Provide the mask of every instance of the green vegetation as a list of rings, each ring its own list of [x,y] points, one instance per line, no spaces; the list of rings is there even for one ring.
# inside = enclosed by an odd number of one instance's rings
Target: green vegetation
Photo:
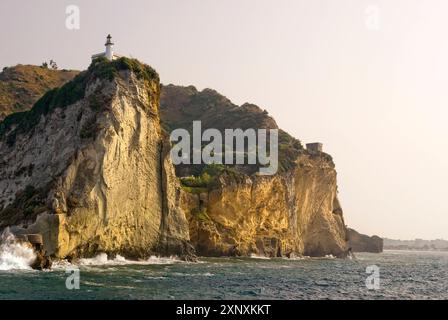
[[[159,76],[155,70],[149,66],[145,64],[140,63],[138,60],[125,57],[120,58],[111,62],[104,57],[101,57],[94,60],[87,71],[91,72],[95,76],[100,79],[106,79],[112,81],[117,75],[119,71],[128,70],[132,71],[136,75],[139,80],[143,80],[150,81],[155,80],[159,81]]]
[[[284,131],[279,129],[278,142],[278,173],[285,173],[295,168],[297,159],[303,151],[303,148],[300,141],[294,138]],[[181,164],[177,166],[177,172],[184,176],[188,174],[188,175],[194,176],[184,180],[186,180],[184,185],[190,187],[204,187],[208,188],[209,182],[207,175],[204,175],[204,171],[210,170],[210,166],[202,164],[189,164],[187,165]],[[267,167],[259,163],[258,158],[256,164],[248,164],[250,155],[246,148],[243,155],[245,164],[220,166],[220,167],[225,168],[227,173],[234,176],[234,177],[238,182],[243,174],[251,175],[259,171],[261,167]],[[228,146],[222,143],[222,156]],[[201,150],[209,143],[207,142],[202,142]],[[267,143],[268,150],[267,151],[268,155],[270,154],[269,143]],[[215,172],[209,175],[213,177],[218,174]],[[191,145],[190,154],[193,154],[193,149]],[[224,162],[224,156],[220,159]]]
[[[108,60],[104,57],[100,57],[100,58],[95,59],[91,64],[88,69],[88,72],[92,74],[97,78],[104,80],[105,79],[111,81],[117,76],[118,72],[118,71],[113,63]]]
[[[191,212],[192,216],[198,221],[204,223],[208,223],[212,221],[212,220],[208,214],[206,208],[198,209],[200,208],[194,208],[196,209],[192,209]]]
[[[224,165],[218,164],[210,164],[204,166],[200,175],[180,178],[181,184],[183,189],[187,192],[197,194],[201,193],[208,192],[218,187],[218,179],[221,174],[226,174],[234,179],[239,180],[243,175],[234,169]]]
[[[4,119],[7,115],[17,112],[29,111],[39,98],[46,92],[51,89],[62,86],[73,78],[80,72],[76,71],[59,71],[48,68],[46,69],[41,67],[28,65],[19,65],[6,68],[0,74],[0,121]]]
[[[80,134],[80,138],[82,139],[86,139],[93,138],[96,134],[98,130],[98,128],[96,122],[96,117],[91,117],[93,118],[88,119],[85,123],[81,129]]]
[[[18,193],[13,203],[8,206],[2,211],[0,207],[0,228],[16,224],[24,219],[31,220],[35,219],[39,214],[47,210],[48,210],[45,203],[48,190],[47,188],[36,188],[30,185],[29,184],[23,191]]]
[[[89,104],[90,108],[94,111],[99,111],[101,108],[101,104],[96,94],[89,96]]]
[[[279,151],[278,149],[279,157],[279,165],[278,172],[280,173],[288,171],[294,168],[296,164],[295,162],[297,158],[303,150],[303,147],[300,141],[294,138],[284,131],[279,129],[279,139],[278,143]]]
[[[56,108],[63,108],[76,102],[84,98],[87,84],[91,79],[103,79],[111,81],[117,76],[119,71],[126,70],[132,70],[138,79],[142,79],[146,81],[158,80],[159,77],[156,71],[149,66],[141,63],[134,59],[124,57],[111,62],[104,58],[99,58],[92,62],[87,71],[79,74],[71,81],[59,88],[56,88],[49,91],[35,103],[31,110],[12,114],[6,117],[0,124],[0,138],[8,133],[7,142],[9,146],[14,145],[16,135],[22,133],[26,133],[35,127],[40,120],[41,116],[47,114]],[[94,110],[99,107],[98,101],[90,101],[90,105]],[[13,133],[8,131],[15,126]],[[90,133],[84,132],[83,135]]]
[[[61,108],[74,103],[83,98],[86,84],[86,73],[81,73],[74,78],[71,82],[69,82],[60,88],[56,88],[49,91],[40,99],[36,102],[31,110],[12,114],[6,117],[0,124],[0,137],[10,130],[11,126],[18,125],[12,134],[15,136],[18,133],[25,133],[31,130],[39,121],[42,115],[45,115],[56,108]]]
[[[46,209],[37,189],[32,186],[27,186],[25,189],[21,198],[24,201],[23,212],[25,216],[33,216],[38,214]]]
[[[182,189],[187,192],[193,194],[198,194],[205,193],[209,192],[209,189],[204,187],[189,187],[182,185]]]
[[[163,93],[161,99],[161,118],[162,124],[168,132],[178,128],[183,128],[188,130],[191,134],[193,121],[201,120],[202,130],[210,128],[214,128],[223,133],[225,129],[276,129],[277,125],[272,117],[270,117],[267,111],[262,109],[255,105],[246,103],[240,107],[234,104],[225,97],[213,90],[209,89],[205,89],[199,93],[194,87],[182,87],[171,85],[163,87]],[[289,171],[295,167],[297,158],[303,151],[303,147],[300,141],[291,136],[283,130],[279,129],[279,135],[278,148],[279,146],[278,172],[281,173]],[[179,164],[175,170],[183,175],[190,175],[199,176],[202,171],[202,165],[187,165]],[[260,164],[249,164],[245,161],[246,164],[231,166],[234,170],[250,175],[259,171]],[[247,151],[244,156],[246,161],[248,157]],[[203,147],[208,143],[203,143]]]
[[[182,185],[186,191],[193,193],[199,193],[208,191],[214,189],[217,185],[217,178],[222,171],[226,170],[224,165],[208,165],[203,168],[201,175],[181,178]]]

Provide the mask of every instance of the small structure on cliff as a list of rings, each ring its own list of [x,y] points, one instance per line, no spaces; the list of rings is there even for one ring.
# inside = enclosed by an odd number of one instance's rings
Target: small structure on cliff
[[[105,52],[93,55],[92,56],[92,61],[99,58],[104,57],[110,61],[112,61],[121,57],[121,56],[114,53],[113,48],[114,44],[111,40],[112,38],[110,34],[107,37],[107,39],[105,45],[106,47]]]
[[[306,148],[309,152],[314,153],[323,152],[323,144],[318,142],[314,142],[316,143],[310,143],[306,144]]]

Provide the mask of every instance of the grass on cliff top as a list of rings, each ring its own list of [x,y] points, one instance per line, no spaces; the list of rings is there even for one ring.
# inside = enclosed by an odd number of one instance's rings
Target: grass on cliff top
[[[300,141],[296,139],[284,131],[280,129],[278,137],[278,172],[279,174],[287,172],[295,168],[297,159],[304,151]],[[235,172],[239,174],[244,174],[250,176],[255,173],[259,172],[260,168],[265,167],[265,166],[259,163],[258,158],[256,164],[248,164],[249,154],[246,149],[244,153],[244,164],[222,166],[230,172]],[[207,166],[206,164],[180,164],[176,166],[176,173],[180,176],[194,176],[199,182],[202,174]],[[205,141],[201,146],[202,150],[207,144]],[[224,144],[222,144],[222,150],[224,150],[228,147]],[[193,149],[191,145],[190,154],[193,153]],[[224,163],[224,153],[221,159]]]
[[[119,71],[125,70],[129,70],[133,72],[139,80],[143,80],[152,81],[154,80],[159,81],[159,76],[157,72],[151,67],[138,61],[138,60],[125,57],[120,58],[111,62],[104,57],[100,57],[92,62],[89,67],[88,71],[95,75],[97,78],[110,80],[111,81],[117,76]]]
[[[231,177],[238,180],[241,178],[242,174],[233,169],[221,164],[208,164],[210,165],[205,165],[200,175],[180,178],[181,184],[184,191],[195,194],[204,193],[216,189],[219,185],[218,179],[221,174],[226,174]]]
[[[209,191],[217,186],[217,178],[222,171],[225,170],[225,166],[213,164],[214,165],[208,165],[203,168],[202,173],[198,176],[193,176],[181,178],[181,183],[185,191],[192,193],[200,193]]]
[[[57,108],[62,108],[72,104],[84,98],[87,84],[90,80],[99,79],[112,81],[117,76],[119,71],[126,70],[130,70],[135,74],[137,78],[149,81],[160,79],[156,71],[148,65],[140,63],[139,60],[123,57],[113,61],[109,61],[105,58],[100,58],[93,61],[87,71],[80,73],[71,81],[61,87],[50,90],[43,97],[39,99],[29,111],[15,113],[8,116],[0,123],[0,138],[10,131],[11,127],[17,126],[14,130],[8,134],[7,141],[8,145],[12,146],[14,144],[16,135],[22,133],[27,133],[38,124],[42,115],[46,115],[51,111]]]
[[[280,173],[289,171],[295,167],[297,158],[304,150],[300,140],[296,139],[283,130],[278,128],[277,124],[267,111],[253,104],[246,103],[241,106],[237,106],[224,96],[215,91],[210,89],[206,89],[199,91],[193,86],[185,87],[170,85],[163,87],[160,108],[162,124],[168,132],[178,128],[187,129],[191,135],[193,121],[201,120],[201,125],[203,130],[210,128],[217,129],[224,134],[225,129],[280,129],[278,137],[279,155],[279,165],[278,172]],[[201,174],[202,165],[189,165],[188,166],[180,164],[176,170],[184,176],[192,175],[197,176]],[[260,163],[253,165],[248,164],[235,166],[235,169],[248,175],[254,174],[259,171]]]

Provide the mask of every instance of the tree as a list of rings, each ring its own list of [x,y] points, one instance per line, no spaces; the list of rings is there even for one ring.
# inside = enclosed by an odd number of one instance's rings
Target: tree
[[[58,68],[57,63],[53,60],[51,58],[50,63],[50,65],[53,70],[57,70]]]
[[[48,69],[48,64],[46,61],[42,63],[41,67],[47,69]]]

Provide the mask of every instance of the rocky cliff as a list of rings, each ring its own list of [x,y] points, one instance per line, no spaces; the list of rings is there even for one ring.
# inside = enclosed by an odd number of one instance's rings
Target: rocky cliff
[[[348,245],[352,250],[354,252],[364,252],[379,253],[383,252],[383,239],[377,236],[368,236],[360,233],[352,229],[348,228],[347,233],[348,231],[348,237],[349,241]]]
[[[98,252],[117,253],[130,257],[143,257],[152,253],[190,255],[192,243],[200,255],[249,255],[282,256],[299,255],[322,256],[327,255],[342,256],[346,255],[346,231],[341,207],[337,198],[336,170],[331,157],[324,153],[309,153],[298,140],[279,129],[279,173],[270,177],[257,176],[257,165],[243,165],[212,168],[202,165],[176,166],[175,172],[168,156],[169,146],[164,133],[176,128],[191,129],[192,121],[201,120],[203,128],[278,129],[275,121],[266,111],[253,104],[237,105],[210,88],[199,92],[196,88],[169,85],[159,88],[158,78],[153,70],[132,60],[124,59],[112,64],[103,63],[91,67],[62,88],[50,91],[28,112],[9,115],[0,125],[0,229],[13,225],[16,233],[42,233],[49,253],[59,257],[76,257],[93,255]]]
[[[0,124],[0,229],[10,225],[15,233],[39,233],[43,235],[46,252],[59,258],[89,256],[101,252],[139,258],[155,253],[186,255],[190,254],[188,225],[185,215],[178,204],[180,192],[168,154],[169,149],[161,131],[158,111],[160,90],[158,76],[151,68],[129,59],[121,59],[112,63],[100,60],[63,87],[49,92],[28,112],[10,115]]]
[[[184,191],[182,203],[189,220],[191,241],[200,255],[247,255],[254,254],[274,257],[293,254],[315,256],[333,255],[341,257],[346,255],[346,231],[342,210],[337,197],[337,183],[335,167],[331,157],[324,153],[310,153],[302,148],[300,141],[279,129],[279,171],[277,175],[265,177],[257,175],[258,165],[237,165],[213,170],[203,165],[178,165],[176,171],[182,182]],[[183,128],[191,129],[192,121],[200,120],[203,128],[215,128],[221,131],[230,128],[278,129],[276,122],[266,111],[255,105],[247,103],[238,107],[214,90],[206,89],[200,92],[193,87],[183,87],[170,85],[163,87],[161,99],[161,116],[164,124],[168,129]]]
[[[231,255],[258,255],[271,257],[297,255],[317,256],[330,255],[341,257],[346,255],[346,237],[344,220],[337,196],[336,173],[332,164],[324,157],[305,154],[297,158],[298,166],[294,170],[271,177],[252,175],[253,176],[229,174],[225,171],[219,175],[217,187],[209,191],[197,193],[184,192],[182,204],[188,216],[191,240],[200,255],[212,256]]]

